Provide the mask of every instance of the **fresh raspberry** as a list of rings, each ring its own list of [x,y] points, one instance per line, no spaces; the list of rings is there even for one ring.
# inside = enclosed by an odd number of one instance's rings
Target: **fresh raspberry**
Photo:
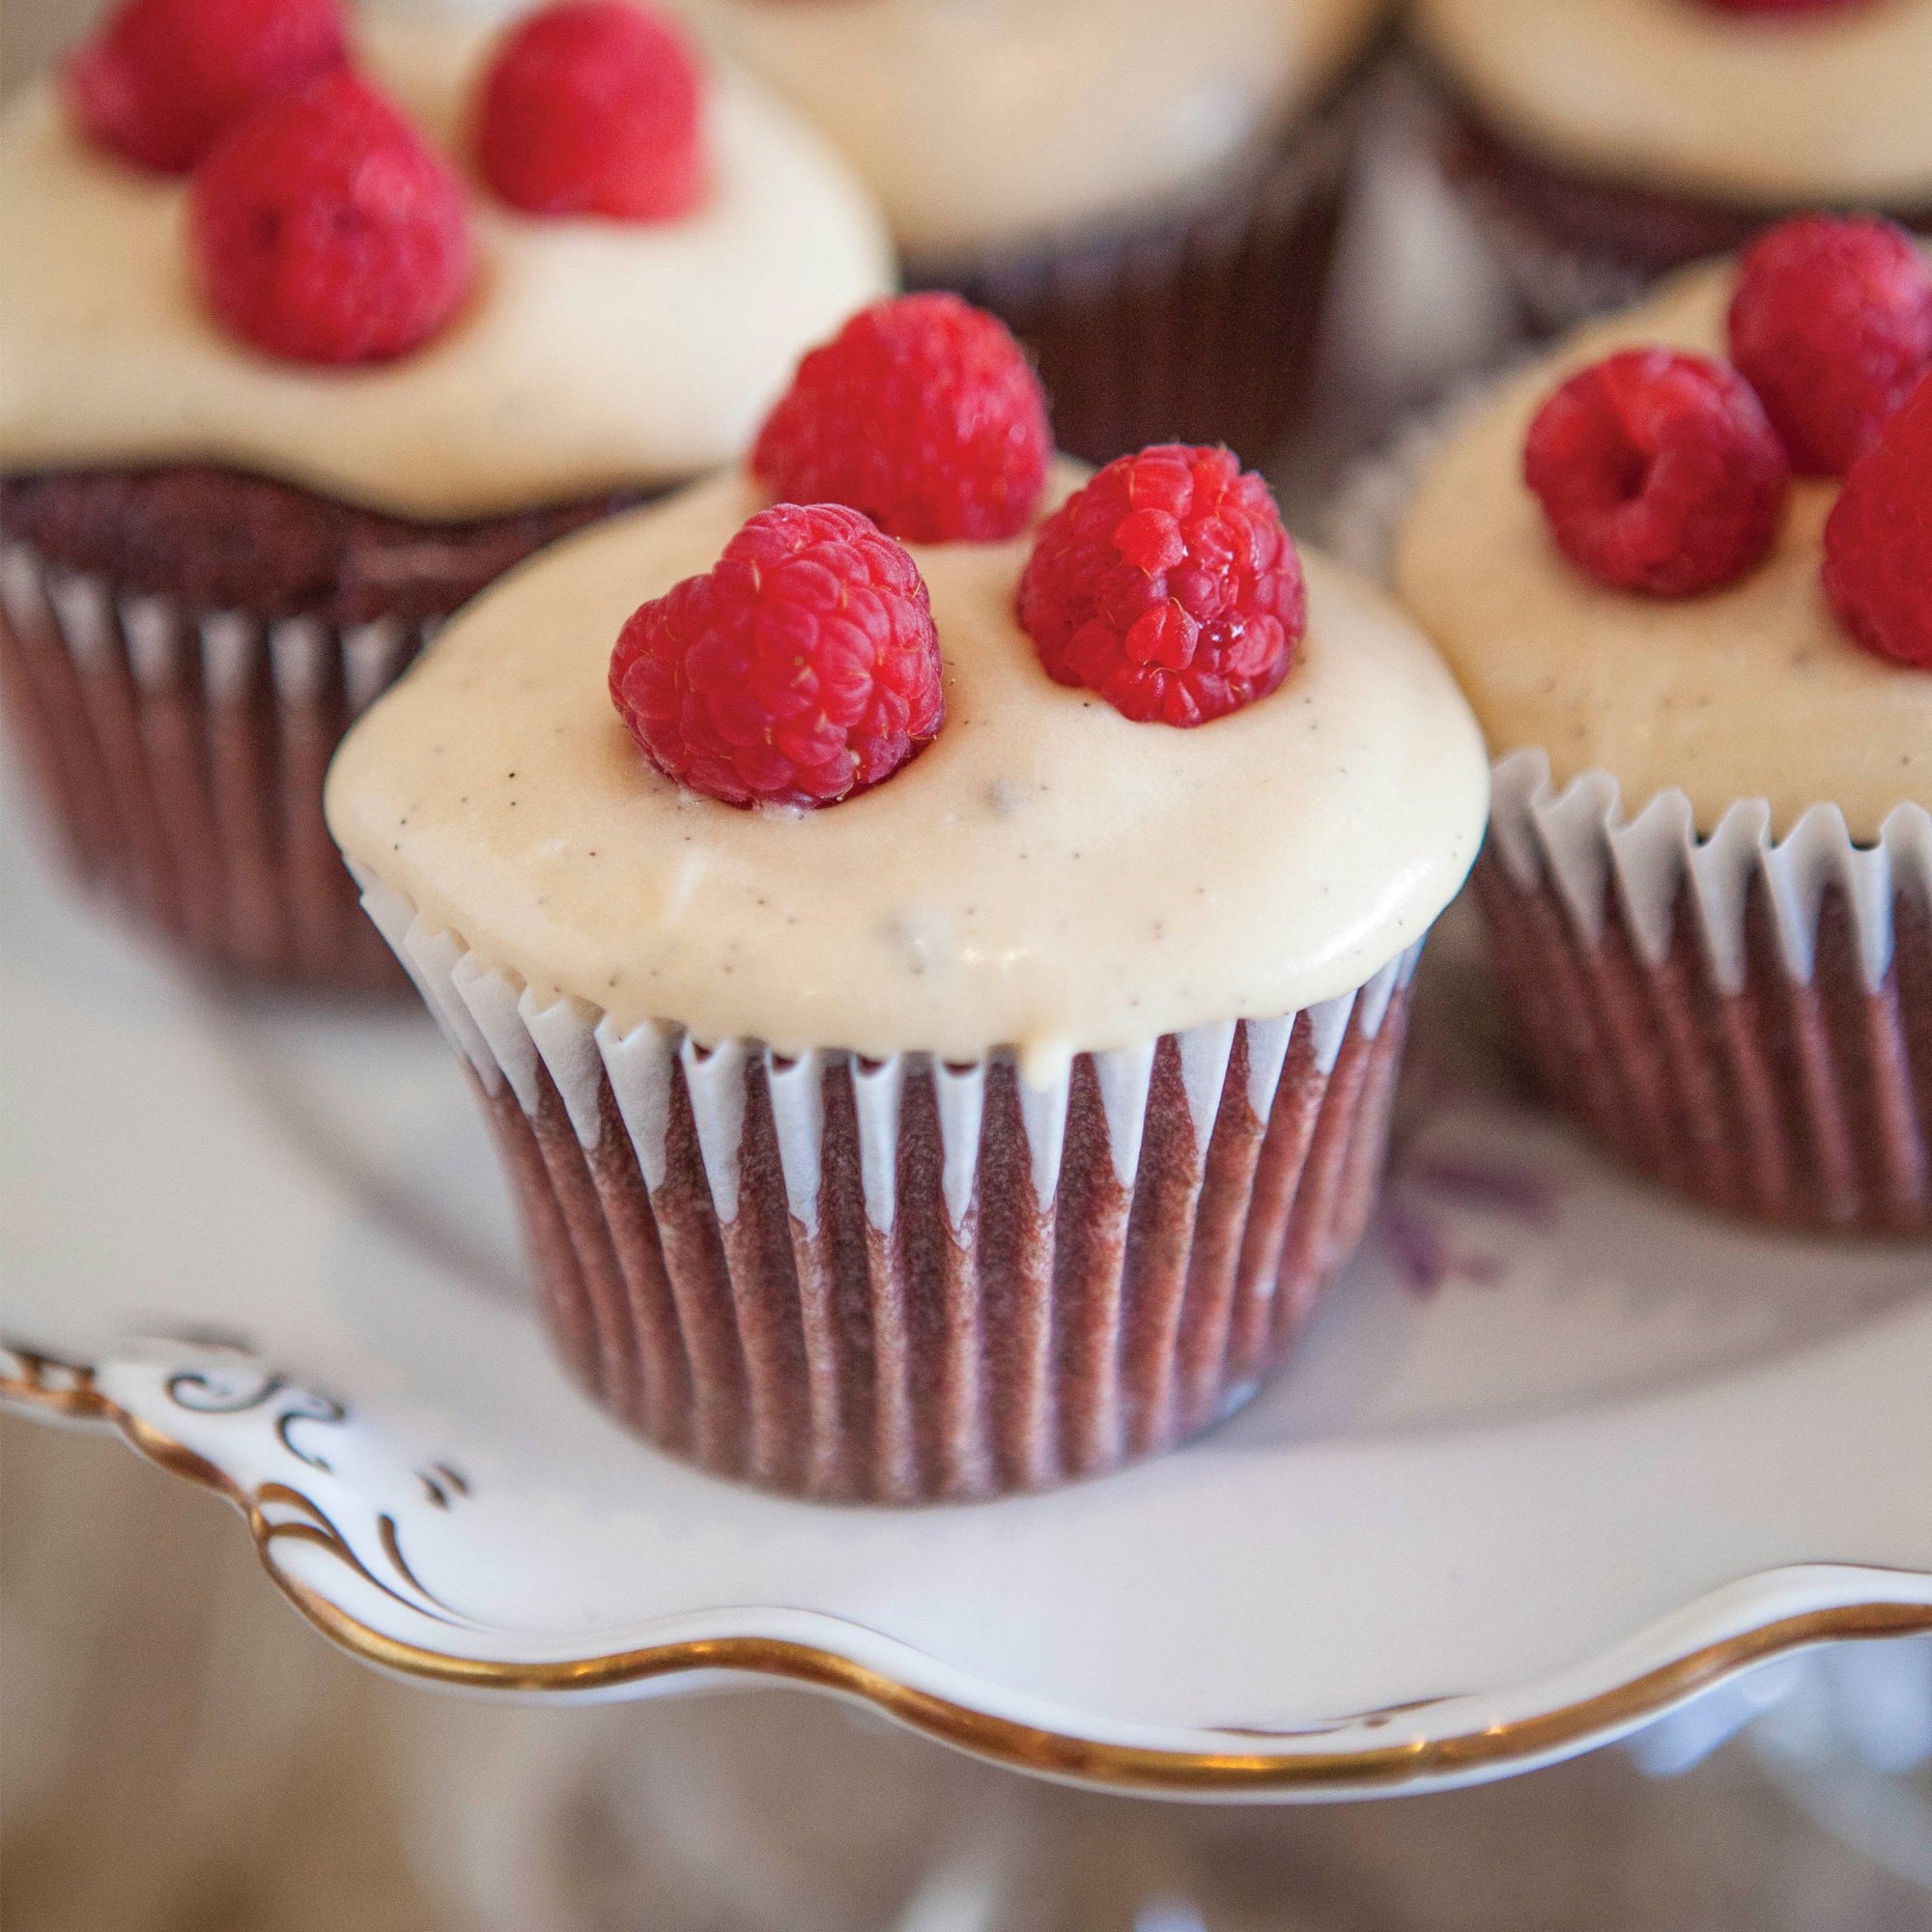
[[[643,604],[626,623],[611,656],[610,686],[613,702],[647,759],[680,784],[733,806],[816,807],[843,800],[890,777],[937,733],[944,720],[941,656],[925,585],[907,551],[858,513],[839,505],[778,506],[752,517],[726,546],[716,567]]]
[[[534,215],[591,215],[637,222],[668,221],[695,207],[704,188],[700,72],[683,36],[667,18],[630,0],[563,0],[529,16],[505,38],[485,79],[477,145],[481,173],[499,200]]]
[[[782,501],[838,501],[864,512],[890,533],[908,542],[997,541],[1022,530],[1041,493],[1052,446],[1044,391],[1023,352],[1001,321],[948,293],[928,293],[881,301],[851,318],[835,338],[804,356],[790,388],[766,420],[753,451],[753,469]]]
[[[386,99],[351,72],[343,70],[256,112],[223,138],[197,173],[191,190],[191,246],[202,288],[214,312],[237,334],[271,355],[322,365],[381,361],[406,354],[437,334],[461,308],[473,277],[474,258],[461,182]]]
[[[1579,569],[1605,584],[1662,597],[1684,597],[1732,582],[1760,561],[1775,540],[1789,485],[1788,460],[1753,390],[1730,366],[1712,358],[1653,348],[1617,353],[1570,379],[1545,403],[1530,426],[1525,452],[1524,479],[1541,500],[1558,546]]]
[[[1756,389],[1798,471],[1840,476],[1876,443],[1885,423],[1932,362],[1932,270],[1912,237],[1896,224],[1873,216],[1846,219],[1813,214],[1783,222],[1761,237],[1745,254],[1728,322],[1732,360]]]
[[[1872,651],[1932,673],[1932,375],[1926,376],[1889,423],[1877,446],[1854,467],[1824,528],[1824,585],[1834,610],[1855,637]]]
[[[69,62],[63,78],[70,110],[88,138],[130,161],[159,173],[185,173],[195,167],[225,130],[251,109],[346,63],[343,19],[337,0],[129,0]]]
[[[1300,562],[1265,484],[1226,449],[1157,445],[1110,463],[1043,524],[1018,587],[1018,615],[1055,681],[1093,690],[1131,720],[1185,726],[1205,724],[1264,697],[1283,682],[1307,624]]]

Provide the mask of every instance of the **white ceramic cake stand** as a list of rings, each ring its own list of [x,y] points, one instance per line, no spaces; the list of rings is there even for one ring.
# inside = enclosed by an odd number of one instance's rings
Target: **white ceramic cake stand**
[[[1510,1090],[1450,933],[1423,1003],[1401,1149],[1378,1229],[1280,1381],[1208,1440],[1122,1476],[988,1506],[913,1511],[796,1504],[710,1480],[629,1438],[580,1397],[551,1361],[526,1298],[506,1205],[466,1088],[430,1025],[411,1009],[217,1003],[160,967],[47,880],[12,831],[0,844],[7,911],[1,978],[7,1395],[30,1412],[117,1428],[149,1459],[227,1495],[244,1512],[270,1577],[327,1636],[388,1672],[500,1695],[614,1699],[750,1673],[846,1692],[931,1735],[1017,1768],[1092,1784],[1204,1798],[1335,1797],[1445,1786],[1529,1768],[1612,1737],[1756,1660],[1832,1636],[1932,1630],[1932,1247],[1805,1244],[1722,1226],[1616,1174]]]

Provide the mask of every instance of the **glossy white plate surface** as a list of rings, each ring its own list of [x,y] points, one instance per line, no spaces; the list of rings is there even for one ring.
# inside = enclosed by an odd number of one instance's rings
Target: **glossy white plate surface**
[[[1523,1768],[1602,1741],[1759,1657],[1825,1636],[1932,1628],[1932,1247],[1803,1243],[1722,1226],[1618,1175],[1511,1091],[1452,932],[1427,978],[1400,1151],[1378,1227],[1281,1380],[1208,1440],[1123,1476],[983,1507],[901,1511],[794,1504],[706,1479],[627,1437],[576,1393],[544,1350],[483,1128],[447,1049],[413,1009],[214,1002],[54,887],[13,831],[5,837],[0,1193],[7,1255],[0,1336],[51,1361],[12,1360],[12,1398],[41,1411],[115,1424],[167,1466],[215,1484],[249,1510],[270,1574],[329,1635],[384,1668],[509,1694],[620,1696],[752,1669],[847,1690],[952,1742],[1051,1776],[1203,1796],[1337,1796],[1452,1783]]]

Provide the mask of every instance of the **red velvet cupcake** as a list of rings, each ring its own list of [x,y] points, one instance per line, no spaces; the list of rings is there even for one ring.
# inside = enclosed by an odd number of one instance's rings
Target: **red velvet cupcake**
[[[1844,1234],[1932,1234],[1932,264],[1889,224],[1807,217],[1771,231],[1742,260],[1688,270],[1643,306],[1577,333],[1457,431],[1430,467],[1402,527],[1397,571],[1400,594],[1451,660],[1498,758],[1493,834],[1475,875],[1522,1041],[1551,1095],[1633,1165],[1719,1209],[1793,1227]]]
[[[1481,840],[1487,763],[1468,711],[1418,633],[1371,588],[1289,541],[1265,487],[1223,450],[1169,445],[1122,459],[1090,480],[1050,457],[1039,390],[1006,331],[949,297],[917,296],[861,320],[808,360],[755,447],[753,473],[724,476],[572,540],[480,599],[349,735],[328,781],[329,821],[384,926],[475,1077],[521,1206],[553,1340],[586,1390],[646,1437],[717,1472],[816,1497],[901,1501],[985,1496],[1096,1473],[1182,1440],[1241,1401],[1282,1352],[1364,1228],[1381,1167],[1413,957]]]
[[[887,283],[886,242],[863,189],[786,111],[740,83],[708,77],[669,27],[630,6],[552,7],[500,43],[443,22],[385,20],[352,38],[333,0],[130,0],[54,83],[26,91],[0,121],[8,295],[0,324],[0,655],[10,720],[72,869],[203,965],[318,986],[395,981],[393,963],[363,919],[321,819],[321,777],[344,727],[475,591],[545,543],[737,454],[807,344]],[[600,119],[582,92],[585,71],[622,80],[598,96],[624,112]]]

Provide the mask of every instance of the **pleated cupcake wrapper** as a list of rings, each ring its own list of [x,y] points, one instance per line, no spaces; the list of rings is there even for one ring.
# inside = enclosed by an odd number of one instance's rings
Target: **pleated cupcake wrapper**
[[[1350,994],[1288,1017],[1202,1027],[1121,1051],[1082,1055],[1046,1085],[1029,1084],[1009,1054],[959,1065],[916,1053],[874,1062],[838,1050],[784,1058],[743,1038],[704,1046],[670,1024],[622,1031],[595,1009],[566,998],[548,1004],[420,920],[405,898],[365,876],[365,903],[476,1080],[518,1196],[549,1326],[566,1365],[594,1397],[640,1434],[716,1472],[815,1497],[901,1501],[980,1497],[1093,1474],[1183,1439],[1249,1394],[1362,1232],[1380,1174],[1414,948]]]
[[[1201,208],[966,259],[912,258],[905,272],[914,286],[950,288],[1000,315],[1034,353],[1050,396],[1057,442],[1071,453],[1097,463],[1158,441],[1225,442],[1253,464],[1265,461],[1292,432],[1310,395],[1348,168],[1360,118],[1360,88],[1350,88],[1332,106],[1301,124],[1265,156]]]
[[[1909,802],[1893,809],[1871,845],[1855,844],[1835,805],[1814,805],[1776,841],[1765,800],[1740,800],[1700,838],[1687,795],[1667,789],[1628,818],[1615,778],[1593,770],[1557,792],[1545,752],[1519,751],[1495,764],[1492,831],[1476,877],[1514,1009],[1547,1087],[1604,1139],[1646,1172],[1720,1208],[1797,1226],[1875,1233],[1932,1233],[1932,812]]]
[[[304,616],[265,620],[242,611],[193,611],[165,597],[122,592],[101,578],[52,567],[27,545],[0,547],[0,663],[12,728],[72,870],[202,964],[265,980],[327,986],[403,986],[392,957],[368,924],[322,815],[323,776],[344,730],[418,654],[435,626],[391,618],[342,630]]]

